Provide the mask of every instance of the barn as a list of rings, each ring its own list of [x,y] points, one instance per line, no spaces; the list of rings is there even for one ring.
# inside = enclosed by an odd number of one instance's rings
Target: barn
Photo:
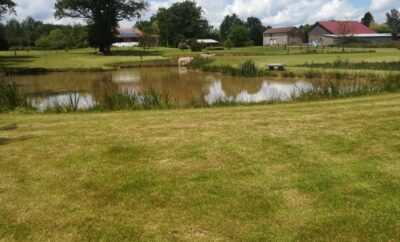
[[[392,40],[391,34],[378,34],[374,31],[368,27],[359,22],[355,21],[319,21],[312,27],[308,33],[309,37],[309,43],[316,45],[332,45],[338,42],[342,38],[346,37],[351,38],[362,41],[388,41]]]

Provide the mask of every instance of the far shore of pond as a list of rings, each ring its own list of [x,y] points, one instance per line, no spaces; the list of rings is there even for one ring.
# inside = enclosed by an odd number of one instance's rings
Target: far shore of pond
[[[140,48],[126,49],[114,49],[111,56],[100,56],[96,55],[93,49],[80,49],[68,51],[12,51],[0,52],[0,67],[7,75],[15,75],[34,74],[54,72],[91,72],[108,71],[123,68],[171,67],[177,66],[177,59],[182,56],[190,56],[199,57],[200,53],[196,53],[188,51],[182,51],[172,48],[160,48],[150,49],[143,53]],[[245,48],[235,48],[230,50],[218,51],[208,51],[208,53],[216,53],[217,56],[210,58],[213,62],[209,65],[218,67],[229,66],[236,67],[245,60],[253,60],[260,69],[265,69],[267,63],[282,63],[288,66],[286,71],[278,72],[280,71],[266,72],[265,76],[281,76],[304,77],[306,72],[319,72],[321,77],[323,73],[341,72],[348,76],[354,75],[359,76],[384,75],[396,73],[400,73],[398,70],[378,70],[369,68],[361,69],[321,68],[314,68],[306,66],[309,64],[322,64],[335,62],[336,60],[347,61],[354,63],[367,62],[387,62],[400,61],[400,50],[396,49],[382,49],[346,48],[344,52],[338,50],[338,48],[323,48],[315,49],[314,53],[298,47],[291,47],[289,52],[283,50],[282,47],[247,47]]]

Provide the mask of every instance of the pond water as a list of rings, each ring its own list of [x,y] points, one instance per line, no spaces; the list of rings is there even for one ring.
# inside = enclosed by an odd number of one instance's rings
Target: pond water
[[[293,95],[297,95],[300,91],[312,88],[311,84],[304,80],[287,78],[283,79],[259,78],[254,79],[233,77],[215,73],[208,73],[180,68],[136,68],[134,69],[122,69],[106,72],[63,72],[34,75],[14,76],[13,80],[17,83],[21,91],[28,96],[39,110],[43,110],[54,105],[65,105],[74,102],[81,109],[89,107],[103,99],[105,94],[111,89],[131,93],[142,93],[151,89],[168,95],[172,102],[176,104],[185,104],[196,98],[201,98],[209,104],[224,100],[248,103],[252,102],[283,101],[290,99]]]

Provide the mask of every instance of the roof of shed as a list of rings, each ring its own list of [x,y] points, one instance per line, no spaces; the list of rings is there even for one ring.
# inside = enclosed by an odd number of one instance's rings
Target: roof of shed
[[[297,30],[297,28],[295,27],[284,27],[280,28],[273,28],[269,29],[263,33],[267,34],[272,34],[285,33],[289,33]]]

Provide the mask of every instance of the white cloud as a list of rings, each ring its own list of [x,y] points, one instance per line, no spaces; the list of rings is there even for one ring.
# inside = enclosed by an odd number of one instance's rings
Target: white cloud
[[[252,16],[258,17],[267,25],[277,26],[296,25],[307,23],[313,23],[319,20],[340,19],[344,19],[359,20],[366,11],[371,11],[377,20],[381,22],[385,20],[385,13],[392,8],[400,8],[399,0],[371,0],[371,4],[356,8],[348,2],[351,0],[197,0],[197,3],[203,8],[205,16],[210,22],[214,26],[218,27],[226,14],[237,13],[242,19]],[[58,23],[62,24],[67,23],[83,22],[83,20],[71,19],[64,19],[58,20],[54,18],[54,4],[55,0],[16,0],[17,6],[17,18],[20,20],[30,16],[45,22]],[[148,11],[144,13],[142,19],[149,19],[151,15],[157,12],[159,7],[167,7],[176,2],[184,0],[149,0],[150,6]],[[135,19],[121,22],[121,26],[130,26],[134,24]],[[5,19],[10,19],[8,15]]]
[[[400,4],[399,0],[371,0],[371,3],[368,9],[370,11],[371,11],[374,16],[376,21],[381,22],[385,21],[386,19],[385,14],[390,10],[394,8],[400,10]]]
[[[371,0],[370,10],[375,11],[383,10],[387,10],[393,8],[399,8],[400,6],[400,4],[398,0]]]

